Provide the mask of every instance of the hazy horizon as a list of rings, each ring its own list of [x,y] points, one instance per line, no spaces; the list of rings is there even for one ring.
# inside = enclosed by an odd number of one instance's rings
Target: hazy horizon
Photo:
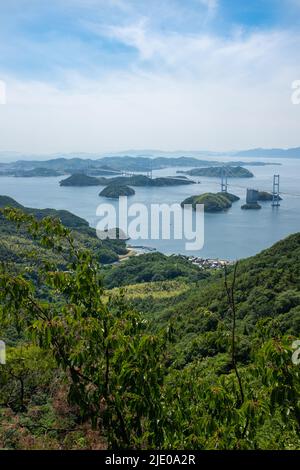
[[[172,157],[176,158],[181,157],[197,157],[205,159],[222,157],[235,158],[239,158],[239,152],[246,152],[258,150],[274,151],[278,150],[283,151],[299,149],[299,158],[300,156],[300,144],[299,147],[285,148],[270,148],[266,149],[255,147],[248,149],[234,149],[221,151],[207,150],[169,150],[171,151],[156,149],[131,149],[112,152],[95,152],[91,153],[85,152],[78,152],[74,151],[69,153],[65,152],[30,154],[28,153],[24,154],[21,152],[0,150],[0,163],[10,163],[20,159],[43,161],[50,159],[61,158],[72,159],[70,158],[95,159],[115,156],[118,157],[122,156],[139,157]],[[270,156],[266,156],[263,158],[289,158],[287,157],[271,155]],[[254,158],[262,158],[260,157],[251,157]]]

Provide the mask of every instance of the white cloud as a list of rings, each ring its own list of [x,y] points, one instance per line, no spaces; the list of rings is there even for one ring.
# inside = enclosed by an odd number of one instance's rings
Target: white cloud
[[[218,5],[218,0],[199,0],[200,4],[204,5],[208,10],[209,15],[212,16],[216,13]]]
[[[135,24],[127,26],[110,26],[105,28],[101,28],[99,32],[103,33],[112,38],[116,39],[125,44],[132,47],[136,48],[139,52],[142,59],[148,59],[152,58],[155,53],[160,47],[161,43],[154,38],[150,41],[147,40],[147,18],[142,18]],[[94,29],[97,31],[97,28]]]
[[[134,62],[128,72],[111,73],[104,78],[89,77],[67,73],[68,88],[58,88],[52,85],[39,82],[21,81],[12,76],[0,77],[7,82],[7,104],[0,107],[1,148],[29,152],[60,152],[79,151],[94,152],[115,151],[127,148],[160,148],[164,150],[187,149],[226,149],[262,146],[299,146],[300,107],[291,105],[291,83],[299,77],[299,37],[282,31],[253,34],[247,37],[240,33],[225,41],[214,35],[202,35],[164,34],[151,31],[145,19],[133,25],[112,28],[106,33],[138,50],[141,62]],[[142,65],[143,60],[152,65],[148,71]]]
[[[98,29],[94,27],[99,34],[104,34],[128,46],[135,48],[141,61],[147,61],[162,72],[171,72],[179,76],[181,72],[195,74],[210,74],[211,79],[214,72],[218,75],[222,66],[222,76],[239,72],[253,74],[253,68],[260,66],[263,60],[263,67],[268,63],[268,67],[275,68],[274,60],[291,59],[291,64],[296,65],[295,56],[297,52],[297,42],[300,37],[283,31],[259,32],[246,37],[240,29],[231,37],[227,39],[213,35],[201,34],[162,33],[150,30],[148,19],[142,18],[137,23],[125,26],[113,26]],[[268,74],[269,68],[265,67]]]

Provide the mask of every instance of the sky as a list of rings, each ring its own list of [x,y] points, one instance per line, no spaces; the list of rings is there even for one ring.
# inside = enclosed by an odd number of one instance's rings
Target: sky
[[[5,104],[0,104],[0,151],[13,151],[36,154],[80,152],[95,153],[115,152],[127,149],[196,150],[228,150],[258,147],[300,147],[300,105],[293,104],[291,99],[293,82],[300,79],[300,0],[50,0],[0,0],[0,101],[5,87],[6,95]]]

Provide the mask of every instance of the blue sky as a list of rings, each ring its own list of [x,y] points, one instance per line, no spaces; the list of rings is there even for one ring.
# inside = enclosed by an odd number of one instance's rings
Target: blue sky
[[[27,152],[62,152],[75,151],[102,152],[127,148],[198,149],[219,149],[264,146],[299,146],[300,107],[291,106],[291,83],[300,78],[300,0],[53,0],[49,2],[38,0],[1,0],[0,31],[0,80],[5,81],[7,90],[7,104],[0,107],[1,150],[15,150]]]

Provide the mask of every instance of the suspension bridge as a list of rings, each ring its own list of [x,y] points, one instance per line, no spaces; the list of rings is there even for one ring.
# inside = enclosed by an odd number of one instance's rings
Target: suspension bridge
[[[276,173],[273,177],[273,186],[271,192],[270,188],[266,189],[261,187],[254,190],[254,191],[269,192],[272,194],[272,207],[279,207],[280,205],[281,195],[285,195],[295,197],[300,197],[300,193],[286,192],[280,191],[280,175]],[[221,186],[221,192],[227,193],[229,185],[231,187],[229,188],[248,189],[241,185],[228,183],[228,179],[234,176],[232,173],[231,168],[225,165],[222,167],[221,174],[220,183],[215,183]]]
[[[281,195],[285,195],[300,198],[300,193],[284,192],[280,190],[280,184],[281,180],[279,174],[275,174],[273,177],[273,187],[267,189],[260,187],[252,190],[267,192],[272,194],[272,207],[279,207],[280,205]],[[228,183],[229,178],[235,177],[232,172],[230,167],[224,164],[221,171],[220,183],[212,182],[210,184],[216,184],[221,186],[221,192],[225,193],[228,192],[228,187],[246,190],[251,189],[241,185],[236,184]],[[113,175],[130,177],[136,175],[144,175],[152,179],[153,175],[152,162],[151,163],[151,167],[143,171],[136,171],[120,170],[108,168],[107,169],[103,168],[99,169],[103,175],[107,174],[108,176]],[[88,174],[92,168],[88,165],[84,171]]]

